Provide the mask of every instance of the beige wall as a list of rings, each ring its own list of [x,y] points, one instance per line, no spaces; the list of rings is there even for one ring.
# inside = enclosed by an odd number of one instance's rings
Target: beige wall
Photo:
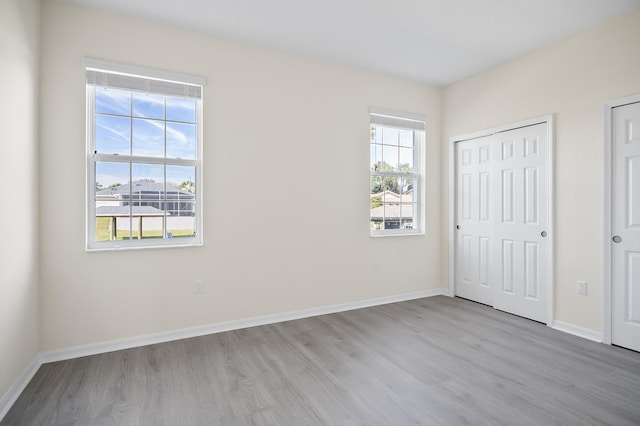
[[[440,204],[441,176],[440,91],[420,84],[237,44],[195,33],[51,1],[43,4],[41,131],[41,205],[41,261],[43,334],[42,351],[223,321],[443,287],[440,277]],[[204,247],[194,248],[88,253],[84,251],[85,105],[82,60],[84,56],[204,76],[208,79],[204,104]],[[371,239],[368,230],[368,109],[371,105],[427,115],[427,233],[423,236]],[[193,280],[204,279],[205,294],[193,294]],[[371,273],[374,261],[382,265],[380,274]]]
[[[555,160],[556,181],[555,196],[556,209],[555,262],[555,319],[601,332],[602,308],[603,147],[603,103],[607,100],[640,92],[640,11],[573,37],[445,88],[443,95],[444,139],[545,114],[554,113],[556,120]],[[583,296],[576,295],[576,280],[587,280],[590,294]],[[443,141],[443,183],[447,178],[448,154]],[[446,223],[448,216],[448,201],[443,200],[443,219]],[[443,255],[448,251],[447,245],[443,243]],[[443,269],[443,280],[448,272]],[[446,226],[443,237],[446,242]]]
[[[37,210],[38,171],[37,156],[37,103],[40,7],[38,0],[1,0],[0,5],[0,115],[0,182],[3,186],[0,213],[0,222],[3,226],[0,248],[0,399],[25,369],[39,349]]]

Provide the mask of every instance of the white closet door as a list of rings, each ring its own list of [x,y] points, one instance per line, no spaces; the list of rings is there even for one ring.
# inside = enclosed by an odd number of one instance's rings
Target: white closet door
[[[612,169],[613,173],[612,192],[612,283],[612,343],[635,350],[640,352],[640,102],[614,108],[612,119]]]
[[[495,308],[538,321],[546,322],[547,318],[548,235],[548,140],[546,124],[539,124],[495,134],[495,148],[499,153],[494,167],[496,195],[494,199],[494,261],[493,304]]]
[[[492,299],[490,284],[491,280],[491,234],[492,230],[491,219],[491,202],[490,197],[492,157],[492,137],[487,137],[456,143],[457,175],[457,202],[456,263],[456,277],[455,286],[457,295],[472,300],[491,305]]]
[[[521,316],[543,322],[547,322],[548,298],[548,245],[550,240],[548,210],[549,203],[548,182],[548,124],[542,123],[455,143],[456,209],[455,252],[455,294]]]

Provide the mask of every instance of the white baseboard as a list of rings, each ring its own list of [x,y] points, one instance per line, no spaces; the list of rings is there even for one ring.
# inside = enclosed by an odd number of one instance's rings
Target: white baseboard
[[[39,354],[37,354],[27,366],[14,383],[5,393],[0,400],[0,421],[1,421],[31,380],[42,364]]]
[[[449,289],[439,288],[415,292],[313,308],[223,322],[145,335],[96,343],[57,350],[38,353],[16,381],[0,400],[0,421],[1,421],[42,364],[137,347],[223,332],[257,326],[340,312],[440,295],[450,296]]]
[[[45,352],[40,354],[41,362],[46,363],[53,362],[126,349],[178,340],[251,327],[345,311],[415,299],[440,295],[448,295],[448,289],[433,289],[390,296],[300,310],[217,323],[121,339]]]
[[[552,328],[570,334],[590,340],[600,343],[604,342],[603,341],[603,334],[600,332],[578,326],[577,325],[560,321],[553,321]]]

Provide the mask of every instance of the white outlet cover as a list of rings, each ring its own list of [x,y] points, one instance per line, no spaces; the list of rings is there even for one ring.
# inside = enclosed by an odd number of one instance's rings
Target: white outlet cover
[[[577,281],[577,289],[576,287],[577,294],[583,295],[587,295],[587,285],[586,281],[582,281],[581,280]]]

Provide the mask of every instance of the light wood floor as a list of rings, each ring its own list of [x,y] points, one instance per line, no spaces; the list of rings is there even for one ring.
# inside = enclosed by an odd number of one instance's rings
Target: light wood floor
[[[445,297],[434,297],[183,340],[43,365],[3,421],[2,425],[343,425],[477,424],[494,425],[640,425],[640,353],[587,341],[473,302]]]

